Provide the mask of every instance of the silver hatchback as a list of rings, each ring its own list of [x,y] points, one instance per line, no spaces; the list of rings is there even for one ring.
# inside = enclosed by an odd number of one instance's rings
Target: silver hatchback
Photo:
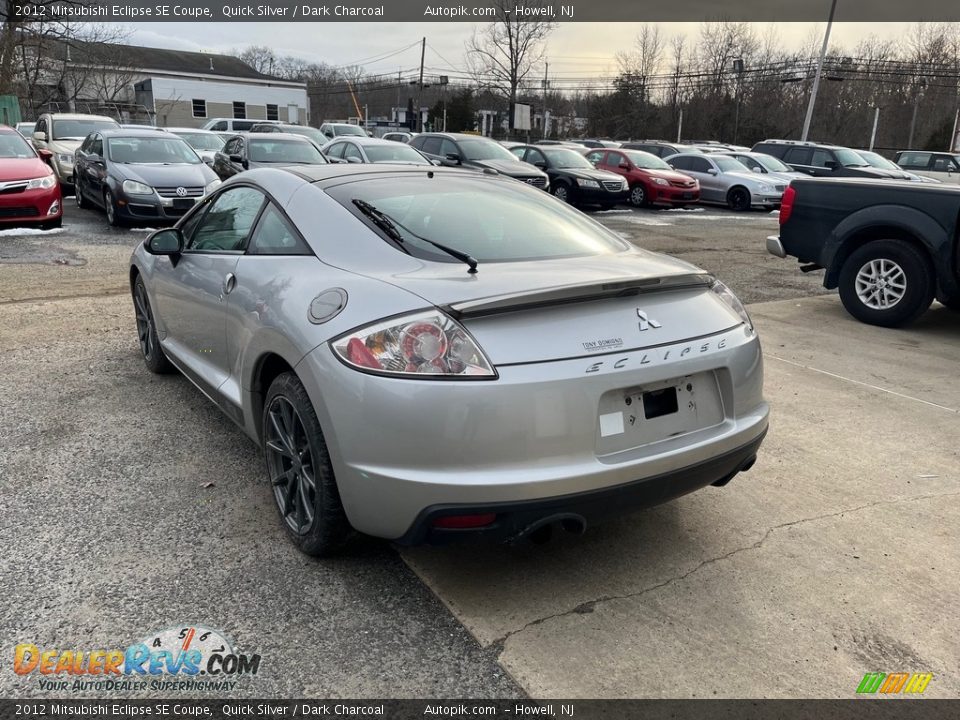
[[[557,525],[576,532],[610,515],[668,500],[709,484],[722,485],[753,464],[767,426],[760,343],[747,312],[724,284],[688,263],[636,248],[585,215],[541,191],[500,176],[437,168],[326,165],[251,171],[231,179],[171,229],[157,231],[134,250],[130,271],[140,346],[148,369],[157,372],[179,369],[260,445],[279,514],[295,544],[309,554],[331,553],[354,530],[408,544],[471,538],[511,540]]]

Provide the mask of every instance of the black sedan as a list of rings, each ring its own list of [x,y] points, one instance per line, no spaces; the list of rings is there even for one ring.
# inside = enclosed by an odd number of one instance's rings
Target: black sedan
[[[611,172],[596,169],[581,153],[569,147],[559,145],[547,146],[518,145],[510,148],[509,152],[518,158],[546,172],[549,178],[550,192],[559,199],[575,205],[597,205],[604,209],[608,209],[619,203],[626,202],[629,195],[628,185],[621,176]]]
[[[213,169],[220,178],[225,179],[249,169],[263,167],[273,167],[303,164],[327,164],[327,160],[312,141],[303,136],[285,133],[250,133],[232,136],[214,158]]]
[[[89,134],[75,154],[75,199],[78,207],[98,206],[104,209],[110,225],[117,226],[136,221],[153,223],[176,221],[220,183],[216,175],[201,159],[186,141],[168,132],[149,130],[102,130]]]

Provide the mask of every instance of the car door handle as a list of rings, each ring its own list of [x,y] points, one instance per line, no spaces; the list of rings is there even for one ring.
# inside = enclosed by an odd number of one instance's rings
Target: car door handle
[[[236,276],[232,273],[228,273],[225,278],[223,286],[223,293],[228,294],[233,291],[236,285]]]

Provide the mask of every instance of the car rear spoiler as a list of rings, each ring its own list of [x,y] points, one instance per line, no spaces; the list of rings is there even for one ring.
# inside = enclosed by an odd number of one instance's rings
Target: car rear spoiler
[[[713,277],[705,272],[663,277],[644,277],[559,286],[532,291],[494,296],[450,304],[441,308],[455,318],[470,318],[541,307],[547,307],[617,297],[626,297],[647,293],[684,289],[708,287],[713,281]]]

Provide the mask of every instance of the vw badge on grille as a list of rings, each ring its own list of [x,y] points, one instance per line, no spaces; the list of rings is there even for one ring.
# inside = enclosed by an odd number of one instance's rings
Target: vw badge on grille
[[[187,189],[181,186],[176,188],[176,195],[180,197],[185,197],[188,193]]]

